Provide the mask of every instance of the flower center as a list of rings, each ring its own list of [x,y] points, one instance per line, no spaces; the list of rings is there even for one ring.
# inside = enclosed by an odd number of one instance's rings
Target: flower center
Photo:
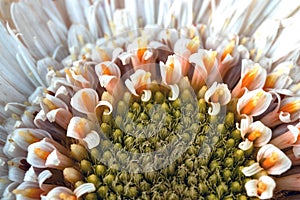
[[[279,159],[278,154],[274,152],[273,152],[270,157],[269,157],[265,159],[261,162],[261,166],[265,169],[268,169],[272,167],[276,164]]]

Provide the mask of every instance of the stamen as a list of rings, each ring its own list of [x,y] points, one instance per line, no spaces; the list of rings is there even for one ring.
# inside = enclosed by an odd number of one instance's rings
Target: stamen
[[[34,151],[35,154],[40,158],[44,160],[46,160],[50,153],[50,152],[45,151],[40,148],[35,148]]]
[[[265,190],[266,192],[267,186],[267,185],[261,181],[259,181],[257,185],[257,191],[258,195],[261,195]]]
[[[260,137],[262,135],[260,131],[254,131],[250,133],[249,134],[247,137],[249,141],[253,141]]]
[[[223,61],[228,54],[232,54],[233,51],[235,46],[235,40],[231,40],[231,41],[226,47],[221,57],[221,61]]]
[[[21,137],[28,143],[30,144],[40,141],[40,139],[39,139],[35,137],[34,137],[32,133],[28,131],[26,131],[28,132],[20,131],[18,132]]]
[[[197,52],[198,49],[200,45],[200,41],[198,37],[199,36],[195,36],[188,44],[187,46],[187,50],[188,48],[192,53]]]
[[[277,162],[279,158],[278,159],[278,154],[274,152],[273,152],[271,156],[265,159],[261,162],[261,166],[265,169],[268,169],[274,166]]]
[[[77,199],[76,196],[67,194],[65,193],[61,193],[59,196],[60,199],[63,200],[76,200]]]
[[[263,95],[263,92],[261,91],[257,93],[255,97],[254,97],[242,108],[241,113],[244,114],[249,115],[252,111],[257,105],[258,104],[260,99]]]
[[[51,110],[57,109],[58,108],[53,102],[46,98],[44,98],[43,101],[44,104]]]
[[[285,105],[280,108],[280,111],[285,112],[292,113],[298,111],[300,108],[300,100],[295,100],[297,101],[291,102]]]
[[[246,74],[242,80],[242,87],[246,87],[252,83],[257,74],[259,70],[259,66],[257,64],[253,69]]]
[[[103,75],[110,75],[111,73],[110,69],[104,64],[101,64]]]
[[[276,74],[271,74],[267,76],[266,81],[264,87],[265,88],[273,88],[275,84],[278,77],[278,75]]]

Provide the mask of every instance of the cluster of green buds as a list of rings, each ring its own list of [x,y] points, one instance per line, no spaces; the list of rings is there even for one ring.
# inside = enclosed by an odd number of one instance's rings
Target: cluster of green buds
[[[244,167],[252,164],[254,148],[244,151],[237,146],[242,140],[240,131],[235,128],[235,113],[222,111],[217,115],[212,116],[208,114],[209,104],[205,102],[204,96],[207,89],[205,85],[196,95],[187,89],[180,91],[180,96],[174,101],[169,100],[170,91],[160,86],[152,88],[152,98],[147,102],[143,102],[138,98],[127,93],[117,103],[115,111],[109,115],[99,116],[100,130],[102,132],[100,144],[89,152],[89,155],[80,160],[80,169],[85,178],[75,183],[76,187],[85,182],[89,182],[95,184],[96,191],[86,195],[84,199],[115,199],[124,198],[147,199],[207,199],[211,200],[220,199],[247,199],[244,185],[249,180],[241,171]]]

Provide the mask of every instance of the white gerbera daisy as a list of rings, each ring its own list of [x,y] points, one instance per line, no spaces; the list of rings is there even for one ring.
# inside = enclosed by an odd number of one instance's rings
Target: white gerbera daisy
[[[0,0],[0,89],[2,93],[0,97],[0,199],[173,199],[246,199],[254,197],[261,199],[299,199],[300,131],[300,68],[299,55],[300,49],[300,3],[292,0],[243,1],[229,0],[67,0]]]

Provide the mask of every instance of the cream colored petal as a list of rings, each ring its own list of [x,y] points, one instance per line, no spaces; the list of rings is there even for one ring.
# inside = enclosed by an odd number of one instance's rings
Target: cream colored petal
[[[107,113],[106,111],[102,114],[106,115],[110,115],[112,113],[113,109],[113,107],[111,103],[107,101],[99,101],[95,109],[99,109],[97,108],[104,106],[110,109],[109,110]]]
[[[8,176],[9,180],[14,181],[20,183],[22,183],[25,175],[25,170],[24,170],[21,168],[25,165],[21,163],[27,159],[24,157],[18,157],[16,158],[11,159],[13,160],[8,161],[8,169],[9,167]]]
[[[172,96],[170,97],[169,98],[170,101],[173,101],[177,99],[179,95],[180,91],[180,90],[177,84],[173,84],[175,85],[169,85],[170,89],[171,87]]]
[[[245,94],[238,100],[237,106],[237,110],[239,114],[246,114],[250,116],[257,116],[261,114],[266,111],[266,110],[269,106],[272,100],[272,96],[270,93],[266,92],[261,89],[251,91],[243,93]]]
[[[148,102],[151,98],[152,94],[151,90],[143,90],[143,95],[142,93],[141,100],[144,102]]]
[[[67,129],[69,122],[73,115],[68,111],[64,109],[60,108],[61,109],[56,109],[51,111],[47,113],[47,117],[50,122],[54,122],[58,124],[60,126],[65,129]]]
[[[44,130],[40,129],[21,128],[17,128],[19,129],[15,129],[12,135],[12,138],[22,149],[27,150],[27,147],[31,144],[35,142],[37,142],[43,139],[43,138],[47,138],[51,139],[52,138],[51,134]]]
[[[245,151],[249,149],[253,146],[253,142],[248,140],[246,137],[245,141],[241,142],[238,147],[244,151]]]
[[[46,170],[42,171],[38,176],[38,180],[39,186],[43,191],[49,191],[56,186],[53,185],[50,185],[45,183],[48,179],[52,177],[53,174],[48,170]]]
[[[292,163],[288,157],[279,149],[273,145],[271,144],[267,144],[262,147],[259,150],[257,154],[257,160],[259,161],[265,158],[271,157],[272,153],[276,153],[277,157],[278,155],[278,161],[275,163],[276,164],[268,169],[266,169],[269,174],[274,175],[279,175],[287,171],[291,167]]]
[[[245,188],[248,196],[251,197],[257,197],[258,195],[257,188],[258,180],[256,179],[254,180],[250,180],[245,184]]]
[[[250,167],[245,167],[242,169],[242,173],[246,176],[248,176],[246,177],[252,176],[263,170],[264,169],[260,167],[259,163],[255,163],[249,166]]]
[[[77,197],[78,198],[82,196],[84,194],[94,192],[96,189],[94,185],[95,184],[89,183],[85,183],[81,185],[74,190],[74,193]]]
[[[221,105],[219,103],[215,103],[211,102],[211,107],[208,108],[208,111],[209,115],[216,115],[220,112],[221,108]]]
[[[53,150],[49,155],[46,160],[45,165],[45,167],[53,168],[62,170],[63,169],[67,167],[73,166],[74,164],[73,160],[66,156],[67,155],[62,154],[58,151],[57,150]]]
[[[258,179],[267,185],[267,188],[260,196],[261,199],[269,199],[273,197],[273,192],[276,186],[276,183],[271,177],[267,176],[262,176]]]
[[[73,117],[70,121],[69,125],[68,126],[67,132],[67,136],[70,137],[77,139],[81,139],[85,138],[87,134],[91,131],[92,128],[90,123],[87,119],[78,117]]]
[[[90,88],[84,88],[86,89],[82,89],[75,93],[75,95],[71,98],[71,102],[70,103],[73,108],[82,113],[87,114],[93,114],[94,112],[94,110],[99,100],[99,99],[98,95],[96,91]]]
[[[59,186],[54,188],[45,196],[44,200],[45,198],[45,200],[60,199],[59,195],[61,194],[65,194],[71,196],[69,197],[75,196],[73,192],[68,188],[66,187]]]
[[[294,156],[298,159],[300,159],[300,146],[293,146],[293,149],[292,149]]]
[[[91,131],[91,132],[87,134],[85,138],[83,138],[83,141],[85,141],[87,145],[88,149],[91,149],[98,146],[100,142],[100,138],[98,133],[95,131]]]
[[[251,124],[251,126],[250,130],[254,131],[256,130],[260,132],[261,134],[261,136],[257,138],[254,142],[254,146],[256,147],[260,147],[268,143],[270,140],[272,136],[272,130],[259,121],[255,121],[255,122]]]

